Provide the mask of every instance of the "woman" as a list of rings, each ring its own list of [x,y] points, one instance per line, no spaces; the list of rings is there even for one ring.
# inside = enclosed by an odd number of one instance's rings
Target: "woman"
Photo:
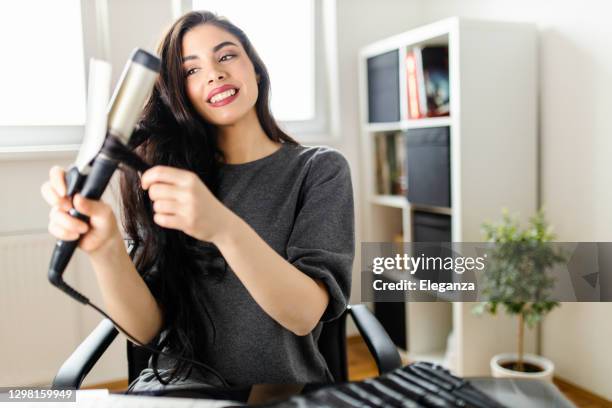
[[[127,253],[112,211],[106,203],[91,201],[77,195],[72,204],[66,195],[62,169],[54,167],[41,191],[51,206],[49,231],[59,239],[74,240],[83,234],[79,245],[90,257],[109,315],[142,343],[155,343],[170,352],[201,361],[217,370],[230,385],[306,383],[334,381],[316,345],[322,323],[336,318],[344,311],[350,291],[351,270],[354,254],[354,220],[352,188],[348,164],[341,154],[330,148],[301,146],[278,127],[269,110],[270,82],[266,68],[242,30],[209,12],[192,12],[183,16],[170,29],[157,50],[162,60],[162,71],[132,140],[136,152],[155,166],[140,176],[124,172],[121,182],[124,228],[137,247],[132,261]],[[150,362],[150,367],[159,368],[163,382],[219,384],[219,380],[199,367],[161,356]],[[162,387],[147,368],[133,386],[136,391]],[[71,206],[91,217],[88,225],[65,214]]]

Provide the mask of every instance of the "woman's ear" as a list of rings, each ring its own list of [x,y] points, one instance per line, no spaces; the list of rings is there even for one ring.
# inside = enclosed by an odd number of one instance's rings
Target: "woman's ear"
[[[256,82],[259,84],[261,80],[261,75],[258,73],[256,73]]]

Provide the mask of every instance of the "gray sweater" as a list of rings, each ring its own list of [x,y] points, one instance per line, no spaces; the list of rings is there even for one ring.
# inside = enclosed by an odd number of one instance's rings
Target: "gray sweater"
[[[334,381],[316,343],[323,323],[339,317],[346,308],[351,286],[351,274],[354,255],[354,218],[353,195],[349,166],[345,158],[335,149],[324,147],[309,147],[284,143],[279,150],[266,157],[243,164],[225,164],[220,171],[219,199],[230,209],[248,223],[268,245],[302,272],[324,283],[329,293],[329,304],[320,322],[311,333],[305,336],[297,336],[272,319],[253,299],[231,268],[221,281],[210,279],[202,296],[205,301],[216,329],[216,336],[205,346],[206,364],[214,368],[233,386],[260,384],[305,383]],[[187,381],[164,387],[155,379],[150,368],[143,370],[132,391],[148,391],[186,387],[199,384],[218,384],[217,380],[196,370]],[[160,355],[159,367],[170,367],[170,360]],[[294,307],[309,307],[296,298]]]

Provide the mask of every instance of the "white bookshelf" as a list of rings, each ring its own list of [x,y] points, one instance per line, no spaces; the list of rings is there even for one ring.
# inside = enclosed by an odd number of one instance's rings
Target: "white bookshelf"
[[[537,63],[535,26],[529,24],[472,20],[451,18],[405,32],[377,42],[362,49],[359,55],[359,72],[361,115],[361,143],[364,172],[364,242],[388,242],[401,232],[406,242],[412,238],[412,214],[414,210],[450,215],[453,242],[482,242],[481,225],[486,219],[498,219],[504,207],[526,218],[536,212],[537,199]],[[489,375],[489,358],[497,353],[515,350],[515,323],[504,317],[474,316],[471,312],[474,303],[451,303],[410,303],[406,305],[407,356],[413,360],[444,361],[448,334],[453,331],[455,344],[451,369],[460,376]],[[450,132],[450,172],[451,208],[415,206],[402,196],[378,195],[376,191],[374,136],[380,133],[448,125]],[[404,57],[412,46],[449,45],[450,116],[408,120]],[[400,121],[387,123],[368,123],[367,58],[399,49]],[[535,336],[530,334],[527,338],[528,349],[535,349]]]
[[[451,122],[451,116],[440,117],[417,119],[406,119],[399,122],[377,123],[370,123],[364,125],[366,131],[371,133],[382,132],[386,132],[404,130],[419,128],[450,126]]]

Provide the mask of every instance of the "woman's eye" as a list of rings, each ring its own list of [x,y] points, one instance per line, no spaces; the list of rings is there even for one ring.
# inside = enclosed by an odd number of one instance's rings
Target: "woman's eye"
[[[223,62],[233,58],[234,57],[236,56],[232,54],[227,54],[223,56],[219,59],[219,62]]]
[[[191,69],[190,69],[185,72],[185,76],[189,76],[197,71],[200,68],[193,68]]]

